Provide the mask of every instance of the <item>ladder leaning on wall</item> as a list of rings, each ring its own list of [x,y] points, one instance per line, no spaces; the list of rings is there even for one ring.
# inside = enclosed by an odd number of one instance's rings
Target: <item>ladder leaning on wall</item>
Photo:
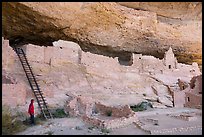
[[[49,110],[47,106],[47,103],[44,96],[43,97],[43,92],[41,91],[39,86],[34,75],[31,67],[24,52],[22,48],[18,47],[13,47],[14,51],[15,51],[19,58],[25,73],[31,88],[35,96],[39,107],[45,119],[49,119],[53,118],[53,117]]]

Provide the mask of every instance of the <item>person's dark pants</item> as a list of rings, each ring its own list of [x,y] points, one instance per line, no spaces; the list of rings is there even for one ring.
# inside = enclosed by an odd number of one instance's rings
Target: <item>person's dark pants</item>
[[[35,124],[34,121],[34,114],[30,114],[30,116],[31,124]]]

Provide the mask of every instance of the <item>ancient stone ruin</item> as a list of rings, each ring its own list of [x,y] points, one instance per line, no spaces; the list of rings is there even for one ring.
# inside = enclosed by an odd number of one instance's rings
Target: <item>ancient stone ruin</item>
[[[117,57],[114,58],[83,51],[79,46],[79,45],[73,42],[66,42],[61,40],[53,43],[54,46],[39,46],[31,44],[23,45],[22,48],[26,54],[31,65],[39,77],[46,75],[41,81],[42,88],[50,104],[56,104],[56,101],[63,102],[67,100],[65,93],[70,93],[74,94],[74,98],[67,103],[63,104],[70,115],[82,117],[83,120],[96,126],[107,128],[115,128],[122,127],[137,121],[137,113],[133,112],[130,107],[130,104],[136,104],[144,100],[152,102],[153,108],[182,107],[202,107],[202,75],[196,62],[191,65],[187,65],[182,63],[178,63],[171,47],[169,49],[165,54],[163,59],[159,59],[152,56],[132,53],[131,60],[132,63],[126,62],[121,63],[120,59]],[[12,105],[16,103],[21,105],[26,104],[26,96],[30,90],[28,85],[22,86],[20,82],[14,83],[12,79],[7,77],[7,75],[3,73],[3,97],[3,104]],[[9,45],[9,41],[2,38],[3,50],[2,62],[4,70],[11,72],[15,69],[19,71],[15,74],[22,80],[23,78],[26,81],[24,74],[16,55]],[[126,99],[126,103],[121,99],[115,105],[113,101],[104,99],[106,94],[109,95],[109,94],[113,95],[122,96],[130,94],[133,99]],[[80,72],[79,77],[74,79],[72,79],[78,76],[69,75],[71,79],[66,78],[66,74],[73,74],[68,71],[75,71]],[[12,99],[15,103],[10,102],[11,96],[13,97]],[[63,67],[63,74],[59,73]],[[55,73],[55,77],[51,76],[51,73]],[[103,97],[96,94],[102,93]],[[22,95],[19,101],[19,94],[23,94]],[[94,95],[98,95],[95,98],[93,102]],[[50,81],[45,80],[51,77]],[[76,83],[72,85],[69,83]],[[118,83],[119,80],[122,84]],[[63,83],[59,81],[65,81]]]
[[[108,106],[100,103],[100,102],[93,99],[92,98],[84,97],[80,96],[82,97],[77,97],[69,102],[66,107],[66,111],[71,115],[69,116],[80,116],[86,122],[98,127],[105,128],[109,129],[122,127],[130,124],[138,120],[135,112],[131,110],[131,109],[128,105],[124,106],[118,106],[116,107],[112,106]]]
[[[200,76],[196,76],[191,79],[191,83],[187,83],[182,81],[179,79],[178,80],[179,89],[175,90],[172,90],[172,93],[171,93],[174,99],[173,98],[174,106],[177,107],[186,107],[201,108],[202,104],[202,75],[198,75]]]

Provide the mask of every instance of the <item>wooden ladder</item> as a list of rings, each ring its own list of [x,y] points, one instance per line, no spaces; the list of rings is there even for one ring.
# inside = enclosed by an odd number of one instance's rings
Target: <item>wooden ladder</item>
[[[49,119],[53,118],[53,117],[49,110],[47,106],[47,103],[44,96],[43,97],[43,92],[41,91],[39,86],[34,75],[32,71],[32,69],[29,63],[28,62],[27,58],[22,48],[18,47],[13,47],[14,50],[17,54],[19,58],[25,73],[31,88],[37,100],[37,102],[41,111],[41,112],[43,115],[45,119]]]

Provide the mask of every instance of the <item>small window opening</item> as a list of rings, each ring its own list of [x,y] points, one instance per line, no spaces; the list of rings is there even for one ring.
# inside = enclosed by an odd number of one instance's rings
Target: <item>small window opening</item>
[[[62,49],[62,47],[59,48]]]
[[[169,65],[169,69],[171,69],[171,65]]]
[[[187,98],[187,102],[190,102],[190,98],[188,96]]]
[[[185,88],[184,84],[182,87],[183,91]]]
[[[131,66],[133,63],[133,56],[134,55],[130,54],[129,55],[118,57],[118,60],[120,65]]]

